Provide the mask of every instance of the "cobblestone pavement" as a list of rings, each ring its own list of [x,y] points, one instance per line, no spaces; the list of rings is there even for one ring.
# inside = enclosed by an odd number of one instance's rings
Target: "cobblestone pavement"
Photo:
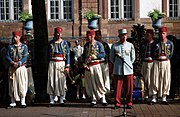
[[[6,110],[5,105],[1,105],[0,108],[0,117],[115,117],[124,116],[123,113],[126,112],[127,116],[136,117],[180,117],[180,101],[169,101],[170,105],[162,105],[159,103],[154,105],[142,104],[135,104],[133,105],[133,109],[126,109],[126,111],[124,111],[123,104],[121,108],[117,109],[113,109],[113,103],[108,104],[108,106],[102,106],[99,102],[96,106],[92,107],[91,108],[89,101],[84,101],[80,100],[78,101],[68,101],[66,102],[64,107],[62,107],[58,104],[52,107],[48,107],[48,103],[35,103],[32,105],[26,106],[28,107],[24,109],[17,106],[16,108],[11,109],[7,109]]]

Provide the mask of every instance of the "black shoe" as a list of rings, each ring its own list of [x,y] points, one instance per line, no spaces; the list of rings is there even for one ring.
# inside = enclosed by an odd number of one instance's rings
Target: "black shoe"
[[[158,102],[154,102],[152,100],[149,104],[149,105],[153,105],[157,103]]]
[[[66,99],[63,100],[65,104],[67,101]]]
[[[148,104],[149,102],[148,103],[148,98],[145,98],[144,100],[144,104]]]
[[[6,107],[6,109],[11,109],[16,107],[14,106],[10,106]]]
[[[58,104],[62,107],[65,107],[65,104],[63,103]]]
[[[121,107],[119,106],[115,106],[111,109],[119,109]]]
[[[96,107],[97,105],[97,103],[90,103],[90,105],[88,106],[92,107]]]
[[[53,104],[49,104],[48,107],[53,107],[55,105]]]
[[[97,105],[98,104],[91,103],[90,106],[92,107]]]
[[[96,101],[92,101],[91,104],[93,106],[97,104],[97,102]]]
[[[105,103],[102,103],[103,106],[107,106],[109,104]]]
[[[170,104],[166,101],[162,101],[161,104],[165,105],[169,105]]]
[[[127,105],[126,109],[127,108],[128,109],[132,109],[134,107],[131,105]]]
[[[26,108],[28,106],[24,105],[21,105],[20,108]]]

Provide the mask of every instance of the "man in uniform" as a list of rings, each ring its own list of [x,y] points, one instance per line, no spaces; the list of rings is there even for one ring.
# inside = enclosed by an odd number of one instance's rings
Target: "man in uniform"
[[[20,34],[22,34],[18,31],[14,31],[16,32],[13,32],[13,44],[11,45],[9,45],[7,55],[6,57],[7,59],[10,63],[9,74],[8,73],[9,79],[9,94],[11,98],[11,103],[8,108],[12,108],[16,106],[16,101],[21,101],[21,107],[25,108],[26,106],[25,99],[27,91],[28,85],[28,79],[27,70],[25,66],[27,60],[28,54],[28,47],[24,44],[20,42]]]
[[[152,75],[153,73],[152,82],[153,80],[151,87],[152,90],[151,91],[152,99],[150,104],[154,104],[157,103],[157,97],[163,98],[162,99],[162,104],[168,105],[167,99],[166,99],[169,94],[170,87],[171,81],[171,69],[170,58],[171,58],[173,54],[174,46],[172,42],[166,38],[167,34],[167,27],[161,27],[159,30],[159,34],[160,38],[159,39],[155,44],[153,48],[153,56],[154,61]]]
[[[105,97],[106,91],[105,85],[104,84],[104,80],[102,74],[102,72],[100,64],[101,59],[105,57],[105,52],[103,46],[100,42],[95,40],[95,31],[93,30],[89,30],[91,31],[87,31],[87,42],[84,46],[84,51],[82,56],[84,60],[84,66],[86,70],[85,71],[85,88],[87,93],[91,98],[92,100],[91,105],[96,105],[98,99],[101,99],[102,105],[106,106],[107,104]]]
[[[152,29],[148,29],[147,28],[145,37],[146,41],[145,39],[145,45],[144,43],[142,47],[142,51],[141,55],[142,53],[143,62],[141,72],[143,77],[145,94],[145,102],[147,102],[149,94],[150,82],[152,76],[152,72],[151,72],[153,64],[152,53],[152,48],[154,40],[153,37],[154,33]]]
[[[72,49],[73,53],[74,51],[75,57],[74,55],[75,59],[74,57],[75,61],[75,64],[78,64],[78,58],[82,55],[83,51],[83,46],[82,48],[79,42],[79,40],[75,40],[75,45]]]
[[[48,106],[51,106],[55,104],[54,100],[56,97],[56,96],[60,97],[60,105],[64,106],[64,101],[63,101],[65,93],[67,87],[66,86],[66,79],[65,72],[67,73],[69,72],[70,62],[70,50],[68,45],[66,41],[61,38],[62,34],[62,28],[60,27],[56,27],[54,31],[54,38],[49,44],[49,50],[50,58],[48,72],[47,92],[49,94],[50,98],[50,105]]]
[[[75,40],[75,45],[72,49],[72,50],[74,53],[75,65],[75,69],[73,70],[77,73],[75,73],[76,77],[79,73],[80,74],[78,78],[74,80],[76,80],[76,82],[75,83],[77,87],[77,94],[76,92],[77,96],[77,99],[79,99],[80,95],[80,88],[82,88],[82,89],[83,95],[82,93],[83,96],[81,97],[85,98],[85,96],[84,91],[85,91],[84,87],[80,87],[82,86],[81,83],[81,81],[82,83],[84,79],[81,79],[83,75],[83,68],[84,67],[80,66],[80,61],[79,60],[81,56],[83,53],[83,48],[80,44],[79,40]]]
[[[131,109],[132,107],[132,102],[133,84],[133,63],[135,60],[135,51],[134,47],[132,43],[126,41],[127,37],[127,29],[120,29],[119,32],[119,36],[120,40],[114,44],[112,45],[110,53],[110,60],[113,64],[114,66],[113,71],[114,77],[114,81],[115,99],[115,105],[114,109],[120,108],[121,102],[121,98],[122,86],[124,86],[125,90],[126,97],[123,98],[126,98],[127,106],[127,108]]]
[[[110,90],[110,80],[109,69],[109,65],[110,59],[109,61],[110,50],[109,45],[104,41],[103,41],[101,32],[102,31],[98,30],[94,32],[96,33],[95,39],[103,44],[103,45],[105,52],[106,56],[105,54],[105,58],[102,58],[100,63],[103,75],[105,87],[108,93]]]
[[[26,97],[26,103],[28,104],[32,104],[34,101],[35,97],[35,93],[34,82],[33,77],[32,64],[33,60],[32,62],[33,55],[32,52],[32,48],[30,46],[28,38],[26,35],[23,35],[23,37],[22,35],[20,39],[21,43],[22,43],[26,45],[27,45],[28,49],[28,55],[26,63],[26,65],[28,76],[28,89]]]

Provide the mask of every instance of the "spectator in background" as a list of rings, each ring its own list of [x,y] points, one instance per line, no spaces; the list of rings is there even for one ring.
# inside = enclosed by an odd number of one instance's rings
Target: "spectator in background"
[[[178,40],[175,36],[171,35],[168,35],[167,38],[168,39],[173,42],[174,46],[173,56],[172,56],[170,60],[171,64],[171,82],[170,93],[169,97],[175,99],[179,99],[180,93],[180,71],[179,73],[180,69],[179,63],[180,61],[180,52],[179,45],[180,45],[179,41],[180,43],[179,38]]]
[[[75,99],[76,99],[76,93],[75,95],[76,91],[76,86],[74,85],[75,83],[74,76],[76,68],[75,64],[75,60],[74,57],[75,59],[75,54],[72,50],[71,48],[71,44],[68,40],[67,42],[70,49],[70,59],[71,63],[70,64],[70,68],[69,73],[66,73],[67,79],[66,80],[67,88],[66,95],[67,99],[72,99],[70,100]]]
[[[74,55],[75,63],[76,65],[78,63],[78,59],[83,53],[83,48],[80,44],[79,40],[75,40],[75,45],[72,49],[73,53],[74,51],[75,57]]]
[[[26,65],[28,76],[28,89],[26,97],[26,101],[29,105],[30,104],[34,102],[35,94],[34,82],[33,77],[32,67],[32,63],[33,55],[31,49],[29,45],[29,41],[27,37],[24,35],[23,36],[22,35],[20,39],[21,43],[22,43],[26,45],[27,45],[28,49],[28,56],[27,60]]]
[[[95,33],[96,37],[95,35],[95,40],[96,40],[102,43],[105,51],[106,56],[105,54],[105,58],[102,58],[100,63],[101,67],[104,80],[104,84],[107,91],[108,93],[110,90],[110,80],[109,69],[109,65],[110,59],[109,61],[110,50],[109,45],[102,39],[102,35],[100,30],[95,31],[96,34]]]
[[[143,78],[144,83],[145,97],[144,95],[145,99],[145,103],[146,103],[149,97],[149,93],[150,83],[152,82],[150,82],[152,79],[152,71],[151,73],[153,64],[152,52],[152,49],[154,40],[153,37],[154,33],[152,29],[147,29],[146,32],[145,38],[145,42],[142,46],[142,53],[141,51],[143,62],[141,71]]]
[[[73,53],[74,51],[75,57],[74,55],[76,69],[75,69],[74,73],[75,72],[74,76],[76,81],[75,80],[75,84],[77,88],[77,94],[76,92],[77,96],[77,99],[81,98],[80,97],[80,89],[82,85],[83,79],[82,80],[84,72],[84,71],[82,67],[79,62],[81,62],[79,60],[81,56],[83,53],[83,48],[80,44],[79,40],[75,40],[75,45],[72,49]],[[84,89],[82,87],[83,92],[82,90],[83,95],[82,93],[83,96],[81,97],[86,98],[84,93]]]

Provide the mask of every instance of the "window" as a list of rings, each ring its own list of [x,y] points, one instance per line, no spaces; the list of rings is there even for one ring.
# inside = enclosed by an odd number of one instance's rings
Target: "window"
[[[73,1],[71,0],[50,0],[50,14],[49,19],[59,19],[72,20],[73,18],[73,14],[72,16],[73,12],[73,9],[72,4],[73,6]]]
[[[110,7],[109,19],[115,20],[124,19],[132,19],[133,17],[133,1],[135,0],[109,0],[109,6],[110,4],[109,9]]]
[[[176,17],[180,16],[179,14],[180,14],[178,11],[179,11],[179,10],[178,6],[179,8],[180,6],[179,0],[169,0],[169,17]]]
[[[0,0],[0,20],[18,20],[19,15],[22,10],[22,0]]]
[[[14,0],[14,20],[18,20],[19,16],[18,13],[19,15],[22,10],[22,0]]]

